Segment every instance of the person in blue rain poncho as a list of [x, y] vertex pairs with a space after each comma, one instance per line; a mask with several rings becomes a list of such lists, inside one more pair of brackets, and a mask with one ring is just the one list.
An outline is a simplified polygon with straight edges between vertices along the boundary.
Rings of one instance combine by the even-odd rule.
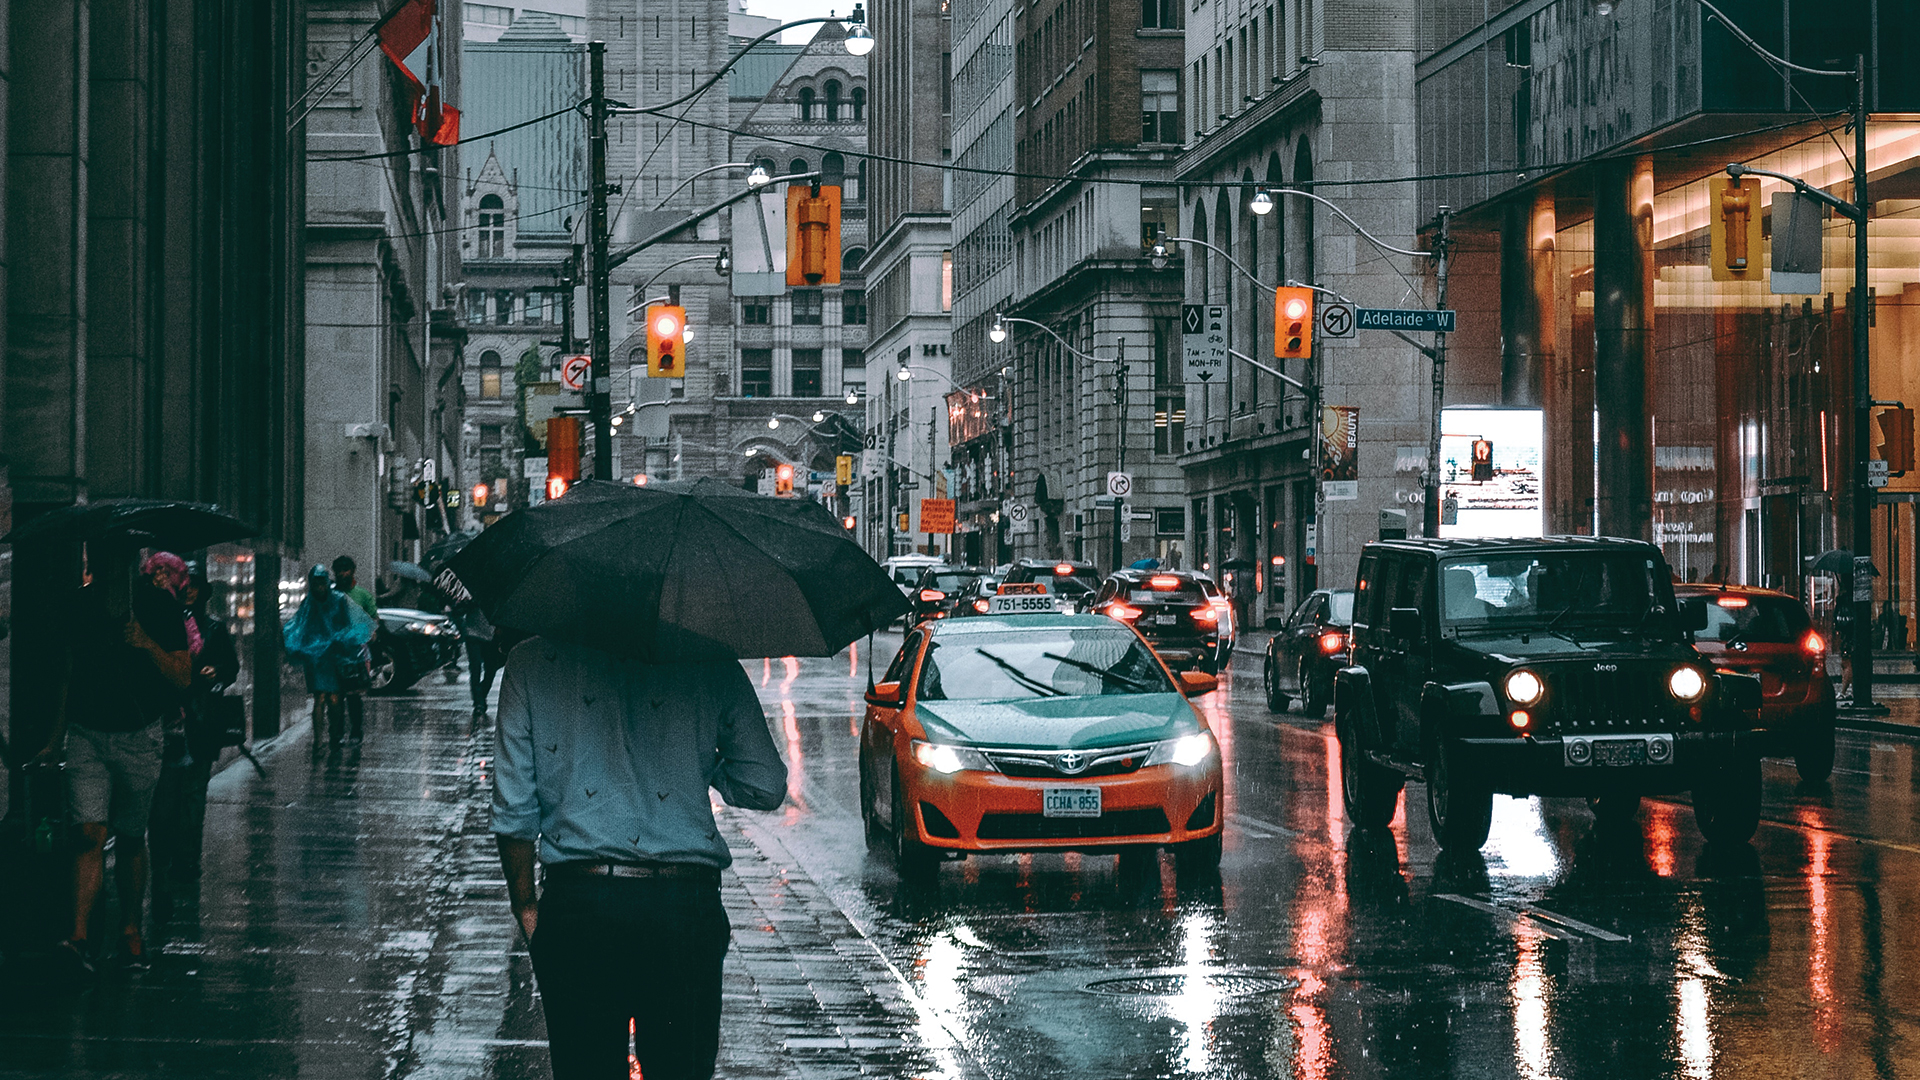
[[283, 628], [284, 645], [289, 658], [302, 664], [314, 700], [313, 733], [316, 751], [322, 744], [323, 717], [330, 734], [329, 742], [336, 747], [344, 740], [346, 724], [345, 695], [365, 690], [370, 680], [367, 647], [378, 625], [350, 598], [334, 591], [327, 567], [316, 564], [307, 575], [308, 595]]

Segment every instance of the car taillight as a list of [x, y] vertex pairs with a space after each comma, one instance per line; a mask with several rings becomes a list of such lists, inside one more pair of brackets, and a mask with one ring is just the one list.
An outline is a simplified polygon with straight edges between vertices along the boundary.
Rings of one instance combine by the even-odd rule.
[[1111, 603], [1105, 610], [1104, 614], [1118, 620], [1130, 622], [1139, 618], [1143, 613], [1141, 609], [1119, 602]]
[[1156, 590], [1173, 590], [1179, 587], [1180, 579], [1170, 575], [1159, 575], [1149, 578], [1149, 585]]
[[1324, 654], [1331, 655], [1338, 653], [1345, 647], [1346, 639], [1345, 634], [1338, 632], [1328, 632], [1321, 635], [1318, 642], [1319, 647]]
[[1063, 563], [1057, 565], [1053, 568], [1053, 572], [1059, 576], [1067, 576], [1073, 574], [1073, 565]]
[[924, 602], [937, 602], [946, 599], [946, 593], [936, 589], [922, 589], [919, 594], [919, 599]]
[[1198, 623], [1212, 625], [1218, 624], [1219, 612], [1210, 606], [1194, 608], [1191, 613], [1193, 619]]
[[1803, 649], [1811, 656], [1820, 656], [1825, 652], [1826, 644], [1822, 636], [1815, 631], [1809, 631], [1802, 640], [1801, 644]]
[[978, 613], [985, 614], [989, 611], [991, 605], [989, 601], [985, 599], [977, 599], [973, 602], [973, 606]]

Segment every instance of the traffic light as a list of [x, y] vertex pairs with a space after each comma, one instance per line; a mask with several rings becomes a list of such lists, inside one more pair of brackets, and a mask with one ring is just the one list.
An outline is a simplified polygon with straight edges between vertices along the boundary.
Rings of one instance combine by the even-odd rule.
[[472, 506], [476, 508], [483, 508], [487, 505], [489, 492], [488, 484], [483, 483], [476, 483], [471, 490]]
[[774, 494], [779, 497], [791, 497], [794, 492], [794, 466], [784, 463], [777, 466], [775, 472], [775, 489]]
[[681, 378], [685, 376], [685, 342], [686, 320], [684, 307], [676, 305], [650, 305], [647, 314], [647, 352], [649, 377]]
[[1911, 408], [1898, 407], [1881, 411], [1877, 417], [1882, 439], [1878, 448], [1880, 458], [1886, 462], [1890, 473], [1901, 473], [1913, 470], [1915, 461], [1915, 423], [1914, 412]]
[[550, 474], [546, 482], [546, 497], [548, 501], [556, 500], [564, 496], [570, 488], [571, 482], [568, 478]]
[[787, 189], [787, 261], [786, 284], [800, 286], [836, 285], [840, 283], [841, 237], [841, 188], [833, 185], [793, 185]]
[[1476, 483], [1492, 481], [1493, 477], [1493, 443], [1488, 439], [1475, 439], [1471, 446], [1471, 480]]
[[843, 528], [848, 531], [855, 530], [857, 523], [856, 517], [852, 515], [848, 515], [842, 519]]
[[853, 478], [853, 459], [852, 455], [841, 454], [836, 457], [836, 484], [843, 488], [850, 486]]
[[1713, 201], [1710, 217], [1711, 270], [1713, 281], [1759, 280], [1761, 271], [1762, 235], [1760, 184], [1758, 178], [1728, 179], [1723, 187], [1716, 182], [1709, 190]]
[[1299, 287], [1278, 287], [1275, 291], [1275, 356], [1282, 359], [1309, 359], [1312, 349], [1312, 330], [1314, 318], [1314, 295], [1312, 289]]

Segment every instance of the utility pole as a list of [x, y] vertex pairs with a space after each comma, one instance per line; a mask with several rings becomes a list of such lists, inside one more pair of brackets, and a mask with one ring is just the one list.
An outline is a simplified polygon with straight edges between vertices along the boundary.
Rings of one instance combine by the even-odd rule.
[[[936, 445], [936, 426], [938, 422], [940, 407], [937, 405], [930, 407], [928, 444], [929, 448], [929, 469], [927, 475], [929, 490], [923, 498], [940, 496], [940, 492], [935, 489], [935, 478], [937, 474]], [[934, 534], [930, 531], [926, 533], [928, 554], [934, 554]]]
[[[1428, 538], [1438, 537], [1441, 518], [1440, 485], [1440, 458], [1442, 415], [1445, 380], [1447, 333], [1436, 330], [1433, 360], [1431, 420], [1423, 511], [1423, 533]], [[1439, 218], [1438, 235], [1434, 251], [1438, 292], [1436, 310], [1447, 310], [1449, 253], [1451, 208], [1442, 204], [1438, 209]]]
[[591, 364], [587, 403], [594, 436], [593, 479], [605, 481], [612, 480], [611, 376], [610, 369], [610, 284], [607, 161], [607, 124], [608, 108], [604, 83], [605, 42], [589, 42], [589, 136], [590, 202], [589, 232], [591, 263], [588, 278], [588, 300], [590, 316], [589, 352]]
[[[1117, 454], [1117, 472], [1126, 473], [1126, 438], [1128, 403], [1127, 366], [1125, 359], [1125, 339], [1119, 339], [1116, 356], [1116, 395], [1117, 415], [1116, 432]], [[1112, 571], [1122, 569], [1124, 554], [1122, 535], [1127, 508], [1125, 499], [1115, 496], [1113, 510], [1112, 553]]]
[[1855, 139], [1852, 202], [1854, 208], [1855, 258], [1853, 296], [1849, 311], [1852, 325], [1855, 420], [1854, 429], [1856, 484], [1852, 530], [1854, 604], [1853, 659], [1854, 710], [1868, 712], [1887, 712], [1874, 702], [1871, 578], [1872, 520], [1879, 493], [1870, 483], [1872, 392], [1870, 373], [1870, 311], [1868, 226], [1872, 208], [1867, 193], [1867, 91], [1865, 57], [1857, 53], [1854, 74], [1856, 89], [1852, 121]]

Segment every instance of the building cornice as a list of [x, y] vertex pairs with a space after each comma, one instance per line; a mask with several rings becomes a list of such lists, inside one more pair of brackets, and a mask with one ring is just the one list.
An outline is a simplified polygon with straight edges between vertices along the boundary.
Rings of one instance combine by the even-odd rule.
[[1214, 129], [1181, 153], [1174, 175], [1176, 180], [1204, 179], [1196, 175], [1212, 171], [1223, 162], [1245, 153], [1250, 143], [1260, 143], [1260, 149], [1270, 149], [1272, 128], [1290, 126], [1316, 114], [1323, 99], [1312, 83], [1312, 75], [1303, 72], [1277, 90], [1266, 95], [1256, 104], [1231, 118], [1224, 126]]

